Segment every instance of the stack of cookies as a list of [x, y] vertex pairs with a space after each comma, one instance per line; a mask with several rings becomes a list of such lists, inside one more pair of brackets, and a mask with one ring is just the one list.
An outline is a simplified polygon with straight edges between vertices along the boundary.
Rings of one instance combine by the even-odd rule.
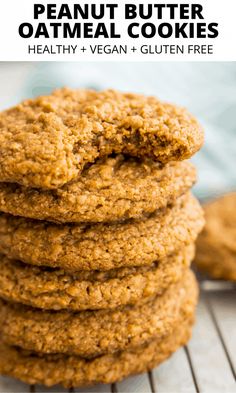
[[201, 206], [189, 191], [196, 179], [194, 167], [187, 161], [203, 144], [203, 132], [195, 119], [183, 109], [159, 102], [156, 98], [110, 91], [99, 92], [84, 90], [61, 89], [48, 96], [26, 101], [0, 114], [0, 250], [1, 254], [0, 305], [0, 372], [32, 384], [41, 383], [49, 386], [59, 383], [67, 387], [114, 382], [132, 374], [147, 371], [167, 358], [190, 338], [198, 291], [195, 279], [189, 268], [194, 252], [194, 244], [204, 222]]

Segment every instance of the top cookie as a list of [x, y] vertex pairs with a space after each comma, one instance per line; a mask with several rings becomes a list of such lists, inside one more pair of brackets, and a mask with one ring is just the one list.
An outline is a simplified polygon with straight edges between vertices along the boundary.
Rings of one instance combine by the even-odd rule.
[[195, 119], [186, 110], [170, 104], [163, 103], [153, 97], [146, 97], [141, 95], [115, 92], [111, 90], [103, 91], [59, 89], [55, 91], [50, 95], [28, 100], [0, 114], [0, 181], [13, 182], [32, 187], [48, 189], [58, 188], [77, 177], [86, 164], [94, 162], [97, 158], [122, 153], [136, 157], [147, 157], [163, 163], [186, 159], [193, 155], [201, 146], [203, 142], [203, 131]]

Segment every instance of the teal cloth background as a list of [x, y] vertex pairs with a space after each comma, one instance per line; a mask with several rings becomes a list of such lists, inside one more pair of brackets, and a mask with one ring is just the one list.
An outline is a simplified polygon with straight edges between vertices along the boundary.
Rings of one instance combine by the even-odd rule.
[[[17, 67], [21, 69], [22, 77], [20, 87], [13, 89], [14, 93], [4, 103], [5, 108], [21, 99], [47, 93], [56, 87], [66, 86], [78, 88], [85, 87], [100, 89], [113, 88], [125, 91], [132, 91], [157, 96], [166, 101], [177, 103], [186, 107], [197, 116], [204, 128], [206, 133], [205, 144], [202, 150], [193, 158], [193, 162], [197, 165], [199, 176], [198, 184], [194, 187], [194, 191], [202, 201], [232, 190], [236, 190], [236, 63], [134, 63], [103, 62], [91, 63], [51, 63], [9, 64], [9, 67], [17, 72]], [[3, 69], [7, 69], [6, 63]]]

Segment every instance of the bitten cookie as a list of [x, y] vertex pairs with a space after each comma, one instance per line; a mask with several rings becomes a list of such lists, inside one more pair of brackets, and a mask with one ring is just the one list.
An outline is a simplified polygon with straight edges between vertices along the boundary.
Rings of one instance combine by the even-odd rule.
[[82, 271], [69, 274], [62, 270], [58, 269], [51, 269], [36, 267], [24, 264], [19, 261], [10, 260], [3, 256], [0, 259], [0, 296], [7, 300], [28, 305], [39, 308], [57, 310], [64, 309], [78, 311], [84, 310], [109, 309], [115, 308], [126, 305], [130, 305], [147, 300], [152, 296], [157, 295], [161, 295], [168, 286], [179, 281], [193, 258], [194, 252], [194, 245], [192, 244], [184, 249], [179, 251], [178, 255], [172, 255], [162, 260], [143, 267], [136, 267], [122, 268], [105, 271]]
[[83, 170], [79, 178], [57, 190], [38, 190], [21, 186], [14, 183], [0, 183], [0, 211], [14, 215], [43, 220], [58, 222], [105, 222], [121, 220], [129, 218], [138, 218], [143, 215], [165, 207], [190, 189], [196, 180], [196, 171], [192, 164], [187, 162], [170, 163], [164, 166], [147, 159], [139, 160], [120, 155], [113, 158], [100, 160]]
[[135, 347], [153, 339], [161, 338], [171, 333], [178, 322], [181, 313], [187, 311], [192, 314], [196, 304], [198, 291], [195, 277], [191, 271], [186, 271], [181, 281], [169, 287], [162, 296], [158, 296], [146, 303], [114, 310], [84, 311], [77, 313], [71, 313], [66, 311], [48, 312], [23, 306], [2, 302], [0, 309], [0, 330], [2, 340], [7, 344], [42, 353], [61, 353], [74, 354], [88, 358], [106, 353], [110, 353]]
[[211, 202], [205, 205], [204, 208], [206, 220], [206, 225], [203, 231], [200, 235], [197, 241], [197, 252], [195, 260], [196, 266], [201, 270], [207, 273], [211, 276], [215, 278], [236, 281], [236, 193], [230, 193]]
[[85, 224], [75, 224], [59, 225], [0, 214], [0, 252], [12, 259], [17, 259], [35, 265], [61, 268], [67, 271], [90, 270], [107, 270], [127, 266], [145, 266], [176, 252], [187, 245], [194, 242], [204, 223], [202, 210], [197, 200], [189, 193], [179, 198], [174, 205], [137, 220], [129, 220], [122, 223], [89, 225]]
[[201, 146], [203, 142], [203, 132], [196, 119], [185, 110], [170, 104], [163, 103], [153, 97], [146, 97], [142, 95], [123, 93], [110, 90], [100, 92], [89, 90], [80, 90], [60, 89], [47, 96], [27, 100], [12, 108], [2, 112], [0, 116], [0, 181], [15, 182], [26, 186], [49, 189], [58, 188], [70, 181], [77, 178], [86, 164], [94, 162], [98, 158], [107, 157], [113, 153], [117, 154], [122, 153], [137, 157], [148, 157], [163, 163], [186, 159], [193, 155]]

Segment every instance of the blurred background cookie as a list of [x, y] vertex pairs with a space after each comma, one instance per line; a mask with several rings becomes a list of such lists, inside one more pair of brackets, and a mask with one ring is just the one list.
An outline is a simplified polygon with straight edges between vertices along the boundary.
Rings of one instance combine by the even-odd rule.
[[211, 202], [207, 203], [204, 207], [206, 222], [205, 228], [197, 240], [197, 249], [195, 261], [195, 264], [199, 270], [207, 273], [211, 277], [219, 279], [231, 280], [236, 281], [236, 191], [225, 195]]

